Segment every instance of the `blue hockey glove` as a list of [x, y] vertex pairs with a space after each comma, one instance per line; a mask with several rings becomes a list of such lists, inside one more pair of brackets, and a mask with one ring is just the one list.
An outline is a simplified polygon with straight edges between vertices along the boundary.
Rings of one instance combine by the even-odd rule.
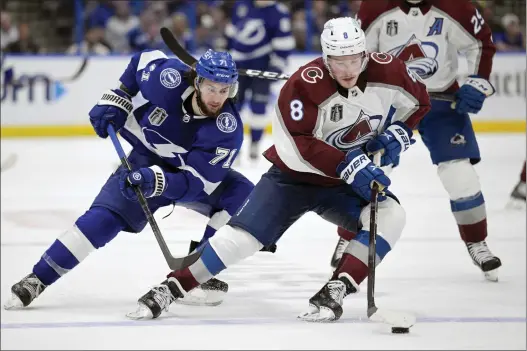
[[455, 110], [457, 114], [477, 113], [481, 110], [484, 100], [488, 97], [494, 94], [495, 90], [491, 83], [485, 79], [484, 79], [474, 75], [468, 77], [466, 81], [455, 94], [456, 102]]
[[166, 188], [166, 179], [163, 170], [158, 166], [155, 165], [148, 168], [141, 168], [136, 171], [123, 171], [120, 175], [119, 183], [120, 185], [120, 189], [124, 197], [132, 201], [137, 201], [137, 196], [134, 189], [135, 186], [139, 186], [145, 197], [148, 198], [161, 195]]
[[[374, 181], [380, 185], [380, 191], [392, 184], [390, 180], [380, 168], [374, 165], [374, 164], [360, 148], [349, 150], [344, 161], [339, 164], [337, 168], [337, 173], [347, 184], [351, 185], [353, 191], [366, 200], [371, 201], [371, 191]], [[379, 201], [384, 201], [387, 197], [383, 194], [379, 193]]]
[[113, 89], [104, 93], [102, 97], [94, 107], [89, 111], [90, 121], [97, 135], [102, 138], [106, 138], [108, 136], [107, 129], [109, 123], [113, 124], [117, 133], [124, 125], [128, 116], [132, 112], [133, 106], [130, 96], [120, 89]]
[[402, 152], [407, 150], [410, 146], [416, 142], [412, 137], [413, 133], [411, 129], [407, 127], [404, 123], [399, 122], [395, 122], [387, 128], [384, 132], [368, 142], [365, 147], [369, 154], [373, 154], [379, 152], [383, 152], [380, 166], [384, 167], [391, 164], [396, 164], [397, 159]]

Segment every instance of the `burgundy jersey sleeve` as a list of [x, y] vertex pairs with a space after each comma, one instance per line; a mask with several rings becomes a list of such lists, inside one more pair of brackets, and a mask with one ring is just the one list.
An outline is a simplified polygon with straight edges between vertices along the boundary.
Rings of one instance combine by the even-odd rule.
[[446, 0], [436, 0], [433, 5], [444, 12], [451, 17], [454, 23], [449, 27], [448, 37], [449, 41], [455, 45], [458, 50], [466, 55], [469, 67], [469, 73], [478, 75], [488, 80], [492, 69], [492, 63], [496, 48], [492, 41], [492, 36], [491, 29], [475, 6], [468, 0], [460, 0], [456, 1]]
[[414, 129], [422, 118], [427, 114], [431, 107], [430, 101], [426, 86], [416, 74], [406, 66], [403, 61], [391, 55], [384, 53], [371, 53], [369, 59], [367, 69], [367, 88], [379, 95], [383, 103], [390, 104], [396, 109], [392, 122], [399, 121], [403, 122], [410, 128]]
[[291, 170], [338, 178], [336, 171], [337, 165], [345, 159], [345, 154], [317, 137], [317, 131], [321, 127], [322, 119], [318, 105], [318, 99], [311, 97], [316, 94], [313, 90], [324, 91], [323, 83], [315, 84], [310, 84], [303, 81], [299, 74], [295, 74], [282, 88], [276, 107], [276, 117], [273, 121], [273, 136], [277, 153], [284, 164]]

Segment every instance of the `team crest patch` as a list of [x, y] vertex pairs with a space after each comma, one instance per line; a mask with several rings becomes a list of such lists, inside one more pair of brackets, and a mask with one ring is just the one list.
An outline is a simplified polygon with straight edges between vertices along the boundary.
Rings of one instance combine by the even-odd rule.
[[148, 117], [149, 122], [153, 125], [155, 126], [159, 126], [165, 121], [168, 116], [167, 112], [162, 108], [158, 107], [156, 107], [150, 114]]
[[217, 126], [222, 132], [227, 133], [231, 133], [236, 130], [237, 126], [237, 121], [235, 117], [232, 114], [228, 113], [222, 113], [217, 117], [216, 122]]
[[160, 76], [160, 80], [161, 84], [167, 88], [172, 89], [178, 87], [181, 82], [181, 76], [179, 72], [175, 69], [171, 68], [166, 68], [161, 72]]

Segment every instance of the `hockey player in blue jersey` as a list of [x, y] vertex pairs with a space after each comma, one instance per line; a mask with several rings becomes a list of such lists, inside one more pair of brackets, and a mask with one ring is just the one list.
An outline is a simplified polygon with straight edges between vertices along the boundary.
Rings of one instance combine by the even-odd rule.
[[[235, 3], [230, 23], [226, 26], [227, 47], [239, 68], [272, 71], [282, 73], [286, 67], [288, 56], [295, 46], [295, 42], [291, 32], [291, 18], [286, 6], [269, 0], [240, 0]], [[239, 84], [238, 107], [242, 108], [246, 101], [251, 111], [244, 120], [251, 130], [250, 159], [257, 159], [260, 151], [258, 146], [266, 126], [270, 124], [270, 120], [266, 115], [271, 92], [270, 91], [271, 81], [264, 79], [256, 79], [248, 77], [239, 77]], [[248, 91], [251, 95], [248, 102]]]
[[[228, 53], [208, 51], [200, 58], [194, 70], [174, 58], [169, 58], [159, 50], [136, 53], [120, 78], [120, 87], [106, 92], [89, 113], [90, 121], [99, 137], [107, 138], [107, 126], [111, 123], [133, 147], [129, 157], [133, 172], [120, 167], [109, 177], [87, 212], [78, 218], [73, 226], [60, 235], [44, 253], [30, 274], [12, 286], [12, 296], [3, 307], [7, 309], [26, 307], [50, 285], [74, 268], [92, 252], [106, 245], [121, 231], [137, 233], [143, 230], [147, 222], [132, 187], [139, 186], [146, 198], [152, 213], [164, 206], [175, 204], [185, 206], [211, 217], [201, 243], [205, 242], [218, 229], [226, 223], [253, 189], [254, 185], [242, 175], [230, 169], [243, 140], [243, 126], [233, 99], [236, 95], [238, 75], [235, 63]], [[226, 291], [226, 284], [218, 281], [217, 287]]]

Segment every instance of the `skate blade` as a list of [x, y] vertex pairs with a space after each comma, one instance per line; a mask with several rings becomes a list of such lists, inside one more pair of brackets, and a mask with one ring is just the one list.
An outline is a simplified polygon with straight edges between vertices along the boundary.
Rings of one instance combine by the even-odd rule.
[[323, 323], [327, 323], [336, 321], [335, 315], [331, 309], [324, 307], [322, 307], [319, 309], [313, 306], [311, 306], [309, 311], [303, 313], [297, 316], [297, 318], [303, 321], [310, 322]]
[[138, 304], [136, 311], [130, 312], [126, 314], [126, 317], [133, 320], [144, 320], [153, 319], [153, 315], [149, 308], [141, 304]]
[[486, 280], [493, 282], [498, 282], [499, 278], [498, 271], [499, 269], [497, 268], [491, 271], [483, 272]]
[[4, 309], [7, 310], [19, 310], [24, 308], [24, 306], [22, 302], [16, 295], [12, 294], [11, 298], [4, 303]]
[[183, 305], [198, 306], [215, 306], [220, 305], [223, 301], [226, 292], [217, 290], [203, 290], [198, 287], [187, 293], [184, 297], [176, 299], [175, 303]]

